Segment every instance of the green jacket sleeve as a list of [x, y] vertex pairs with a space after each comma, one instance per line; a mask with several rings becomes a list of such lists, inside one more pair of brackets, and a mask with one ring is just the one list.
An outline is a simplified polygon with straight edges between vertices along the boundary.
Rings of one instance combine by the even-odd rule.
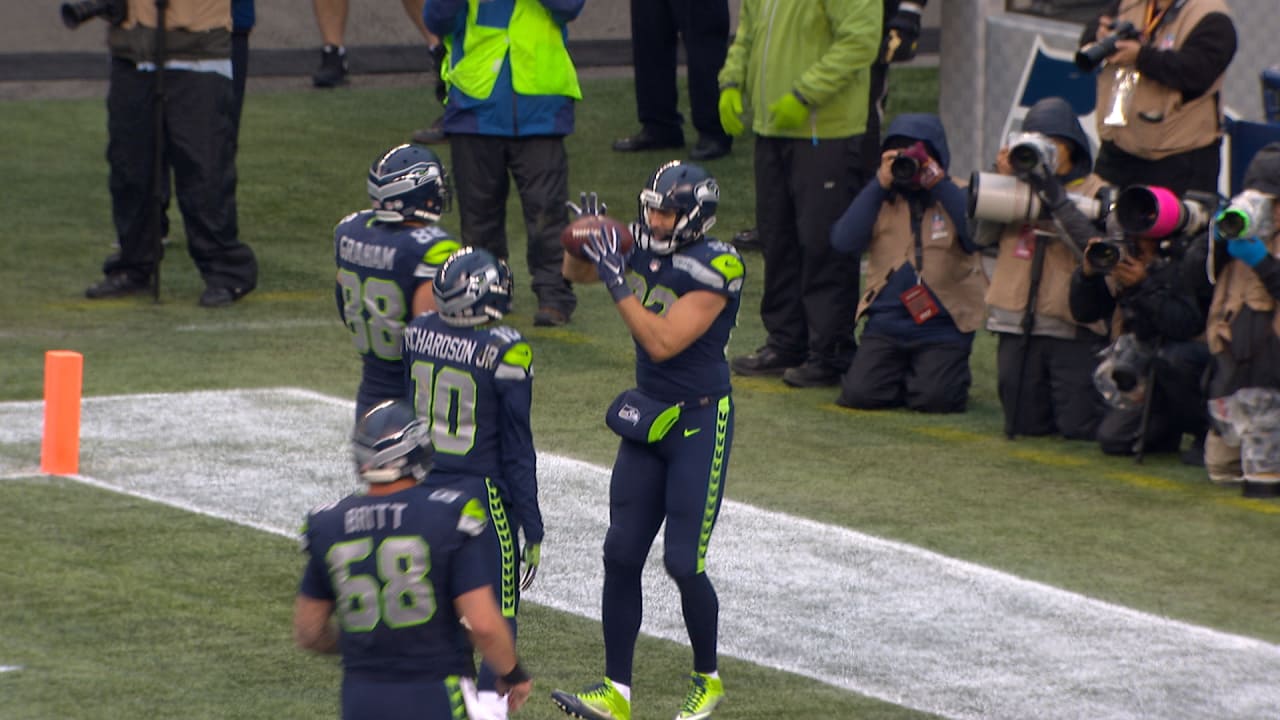
[[739, 14], [739, 23], [734, 35], [734, 39], [728, 51], [725, 62], [717, 76], [720, 89], [732, 84], [742, 88], [746, 85], [746, 70], [754, 37], [754, 22], [757, 0], [743, 0]]
[[824, 0], [824, 6], [835, 35], [834, 40], [819, 61], [805, 70], [794, 88], [810, 105], [819, 106], [845, 87], [852, 77], [850, 70], [869, 68], [876, 58], [881, 41], [883, 9], [882, 0]]

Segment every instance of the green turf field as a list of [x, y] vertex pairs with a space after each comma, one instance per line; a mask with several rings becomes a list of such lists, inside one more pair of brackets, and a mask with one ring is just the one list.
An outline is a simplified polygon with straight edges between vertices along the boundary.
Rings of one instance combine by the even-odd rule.
[[[308, 91], [250, 95], [245, 107], [239, 164], [241, 233], [260, 256], [259, 290], [229, 309], [209, 311], [195, 306], [202, 284], [183, 248], [176, 208], [162, 299], [83, 300], [112, 238], [106, 183], [104, 104], [101, 99], [0, 103], [0, 120], [11, 141], [1, 154], [4, 265], [0, 267], [0, 401], [39, 399], [44, 350], [66, 347], [85, 355], [84, 393], [91, 396], [222, 388], [295, 386], [352, 398], [359, 368], [333, 307], [331, 227], [346, 212], [365, 206], [364, 171], [377, 153], [403, 139], [437, 110], [426, 90], [356, 88], [328, 93]], [[974, 383], [969, 413], [943, 417], [846, 411], [833, 406], [834, 390], [792, 390], [773, 380], [737, 381], [737, 432], [727, 497], [900, 541], [1136, 609], [1280, 644], [1279, 568], [1273, 559], [1280, 535], [1280, 503], [1248, 500], [1204, 482], [1203, 471], [1161, 456], [1142, 463], [1102, 457], [1093, 445], [1048, 439], [1003, 439], [994, 387], [994, 341], [980, 334], [973, 357]], [[23, 660], [24, 671], [0, 674], [0, 716], [7, 719], [152, 717], [265, 718], [333, 716], [337, 676], [333, 659], [304, 656], [289, 645], [288, 620], [299, 558], [288, 540], [63, 481], [0, 480], [0, 666]], [[608, 465], [616, 440], [601, 425], [603, 409], [617, 391], [631, 384], [632, 346], [603, 289], [583, 287], [573, 324], [560, 329], [534, 328], [515, 199], [508, 212], [518, 295], [511, 321], [536, 349], [534, 432], [539, 449]], [[618, 217], [633, 215], [638, 186], [667, 155], [609, 153], [608, 142], [635, 129], [629, 79], [586, 80], [577, 133], [569, 139], [573, 190], [598, 190]], [[731, 700], [719, 718], [788, 717], [798, 706], [812, 717], [914, 718], [921, 714], [765, 668], [727, 660], [723, 667]], [[599, 674], [602, 656], [596, 623], [530, 606], [523, 615], [522, 646], [542, 690], [579, 684]], [[635, 685], [647, 702], [636, 718], [664, 717], [677, 704], [689, 652], [678, 645], [642, 638]], [[717, 236], [753, 225], [750, 141], [741, 139], [732, 156], [706, 164], [723, 187]], [[936, 107], [936, 70], [895, 68], [893, 112]], [[731, 353], [749, 352], [764, 340], [758, 316], [760, 256], [748, 254], [747, 292]], [[561, 718], [548, 702], [535, 698], [523, 718]], [[27, 457], [31, 448], [0, 445], [0, 458]], [[456, 212], [443, 222], [456, 231]]]

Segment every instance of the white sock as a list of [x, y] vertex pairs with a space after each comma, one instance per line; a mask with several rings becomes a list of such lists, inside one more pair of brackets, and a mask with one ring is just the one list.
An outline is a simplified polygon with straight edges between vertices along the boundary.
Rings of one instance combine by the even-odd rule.
[[610, 679], [609, 682], [629, 703], [631, 699], [631, 693], [630, 686], [616, 682]]

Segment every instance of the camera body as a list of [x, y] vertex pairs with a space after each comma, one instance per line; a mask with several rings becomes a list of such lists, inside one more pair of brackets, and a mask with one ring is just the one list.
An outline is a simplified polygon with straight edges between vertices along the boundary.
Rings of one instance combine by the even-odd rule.
[[[1039, 196], [1029, 184], [1015, 177], [996, 173], [975, 172], [970, 175], [968, 190], [968, 215], [975, 219], [1007, 224], [1036, 221], [1042, 214], [1042, 206]], [[1076, 194], [1067, 194], [1074, 205], [1090, 220], [1096, 223], [1104, 221], [1113, 208], [1109, 188], [1104, 187], [1094, 198]]]
[[1266, 241], [1274, 234], [1274, 199], [1266, 193], [1251, 189], [1244, 191], [1232, 198], [1228, 206], [1215, 217], [1215, 235], [1217, 239], [1228, 240], [1250, 237], [1258, 237]]
[[1007, 142], [1009, 162], [1017, 175], [1024, 176], [1042, 166], [1051, 174], [1057, 170], [1059, 148], [1055, 142], [1045, 135], [1033, 132], [1012, 133]]
[[1110, 273], [1124, 258], [1138, 254], [1133, 240], [1126, 238], [1116, 239], [1106, 240], [1088, 245], [1084, 251], [1084, 257], [1094, 271], [1104, 273]]
[[60, 12], [63, 23], [69, 29], [75, 29], [85, 22], [96, 17], [101, 17], [112, 25], [117, 25], [123, 22], [127, 16], [127, 0], [80, 0], [76, 2], [66, 2], [61, 5]]
[[1141, 33], [1133, 23], [1126, 21], [1112, 23], [1110, 28], [1111, 34], [1098, 41], [1087, 45], [1079, 49], [1074, 57], [1075, 65], [1083, 72], [1092, 72], [1100, 66], [1104, 60], [1115, 53], [1117, 41], [1129, 39], [1135, 40], [1141, 38]]
[[1119, 336], [1113, 343], [1102, 350], [1098, 356], [1101, 360], [1093, 373], [1094, 385], [1107, 403], [1113, 407], [1123, 410], [1135, 409], [1142, 406], [1147, 390], [1147, 378], [1154, 356], [1153, 351], [1130, 332]]
[[923, 141], [917, 141], [902, 151], [891, 161], [890, 170], [895, 185], [908, 188], [923, 187], [939, 180], [944, 173], [940, 167], [935, 163], [930, 162], [931, 158]]

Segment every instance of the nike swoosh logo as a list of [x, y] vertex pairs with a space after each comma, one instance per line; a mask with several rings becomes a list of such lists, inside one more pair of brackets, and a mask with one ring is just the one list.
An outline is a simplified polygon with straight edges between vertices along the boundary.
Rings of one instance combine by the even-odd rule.
[[700, 428], [687, 428], [682, 432], [686, 438], [691, 436], [699, 432], [700, 432]]

